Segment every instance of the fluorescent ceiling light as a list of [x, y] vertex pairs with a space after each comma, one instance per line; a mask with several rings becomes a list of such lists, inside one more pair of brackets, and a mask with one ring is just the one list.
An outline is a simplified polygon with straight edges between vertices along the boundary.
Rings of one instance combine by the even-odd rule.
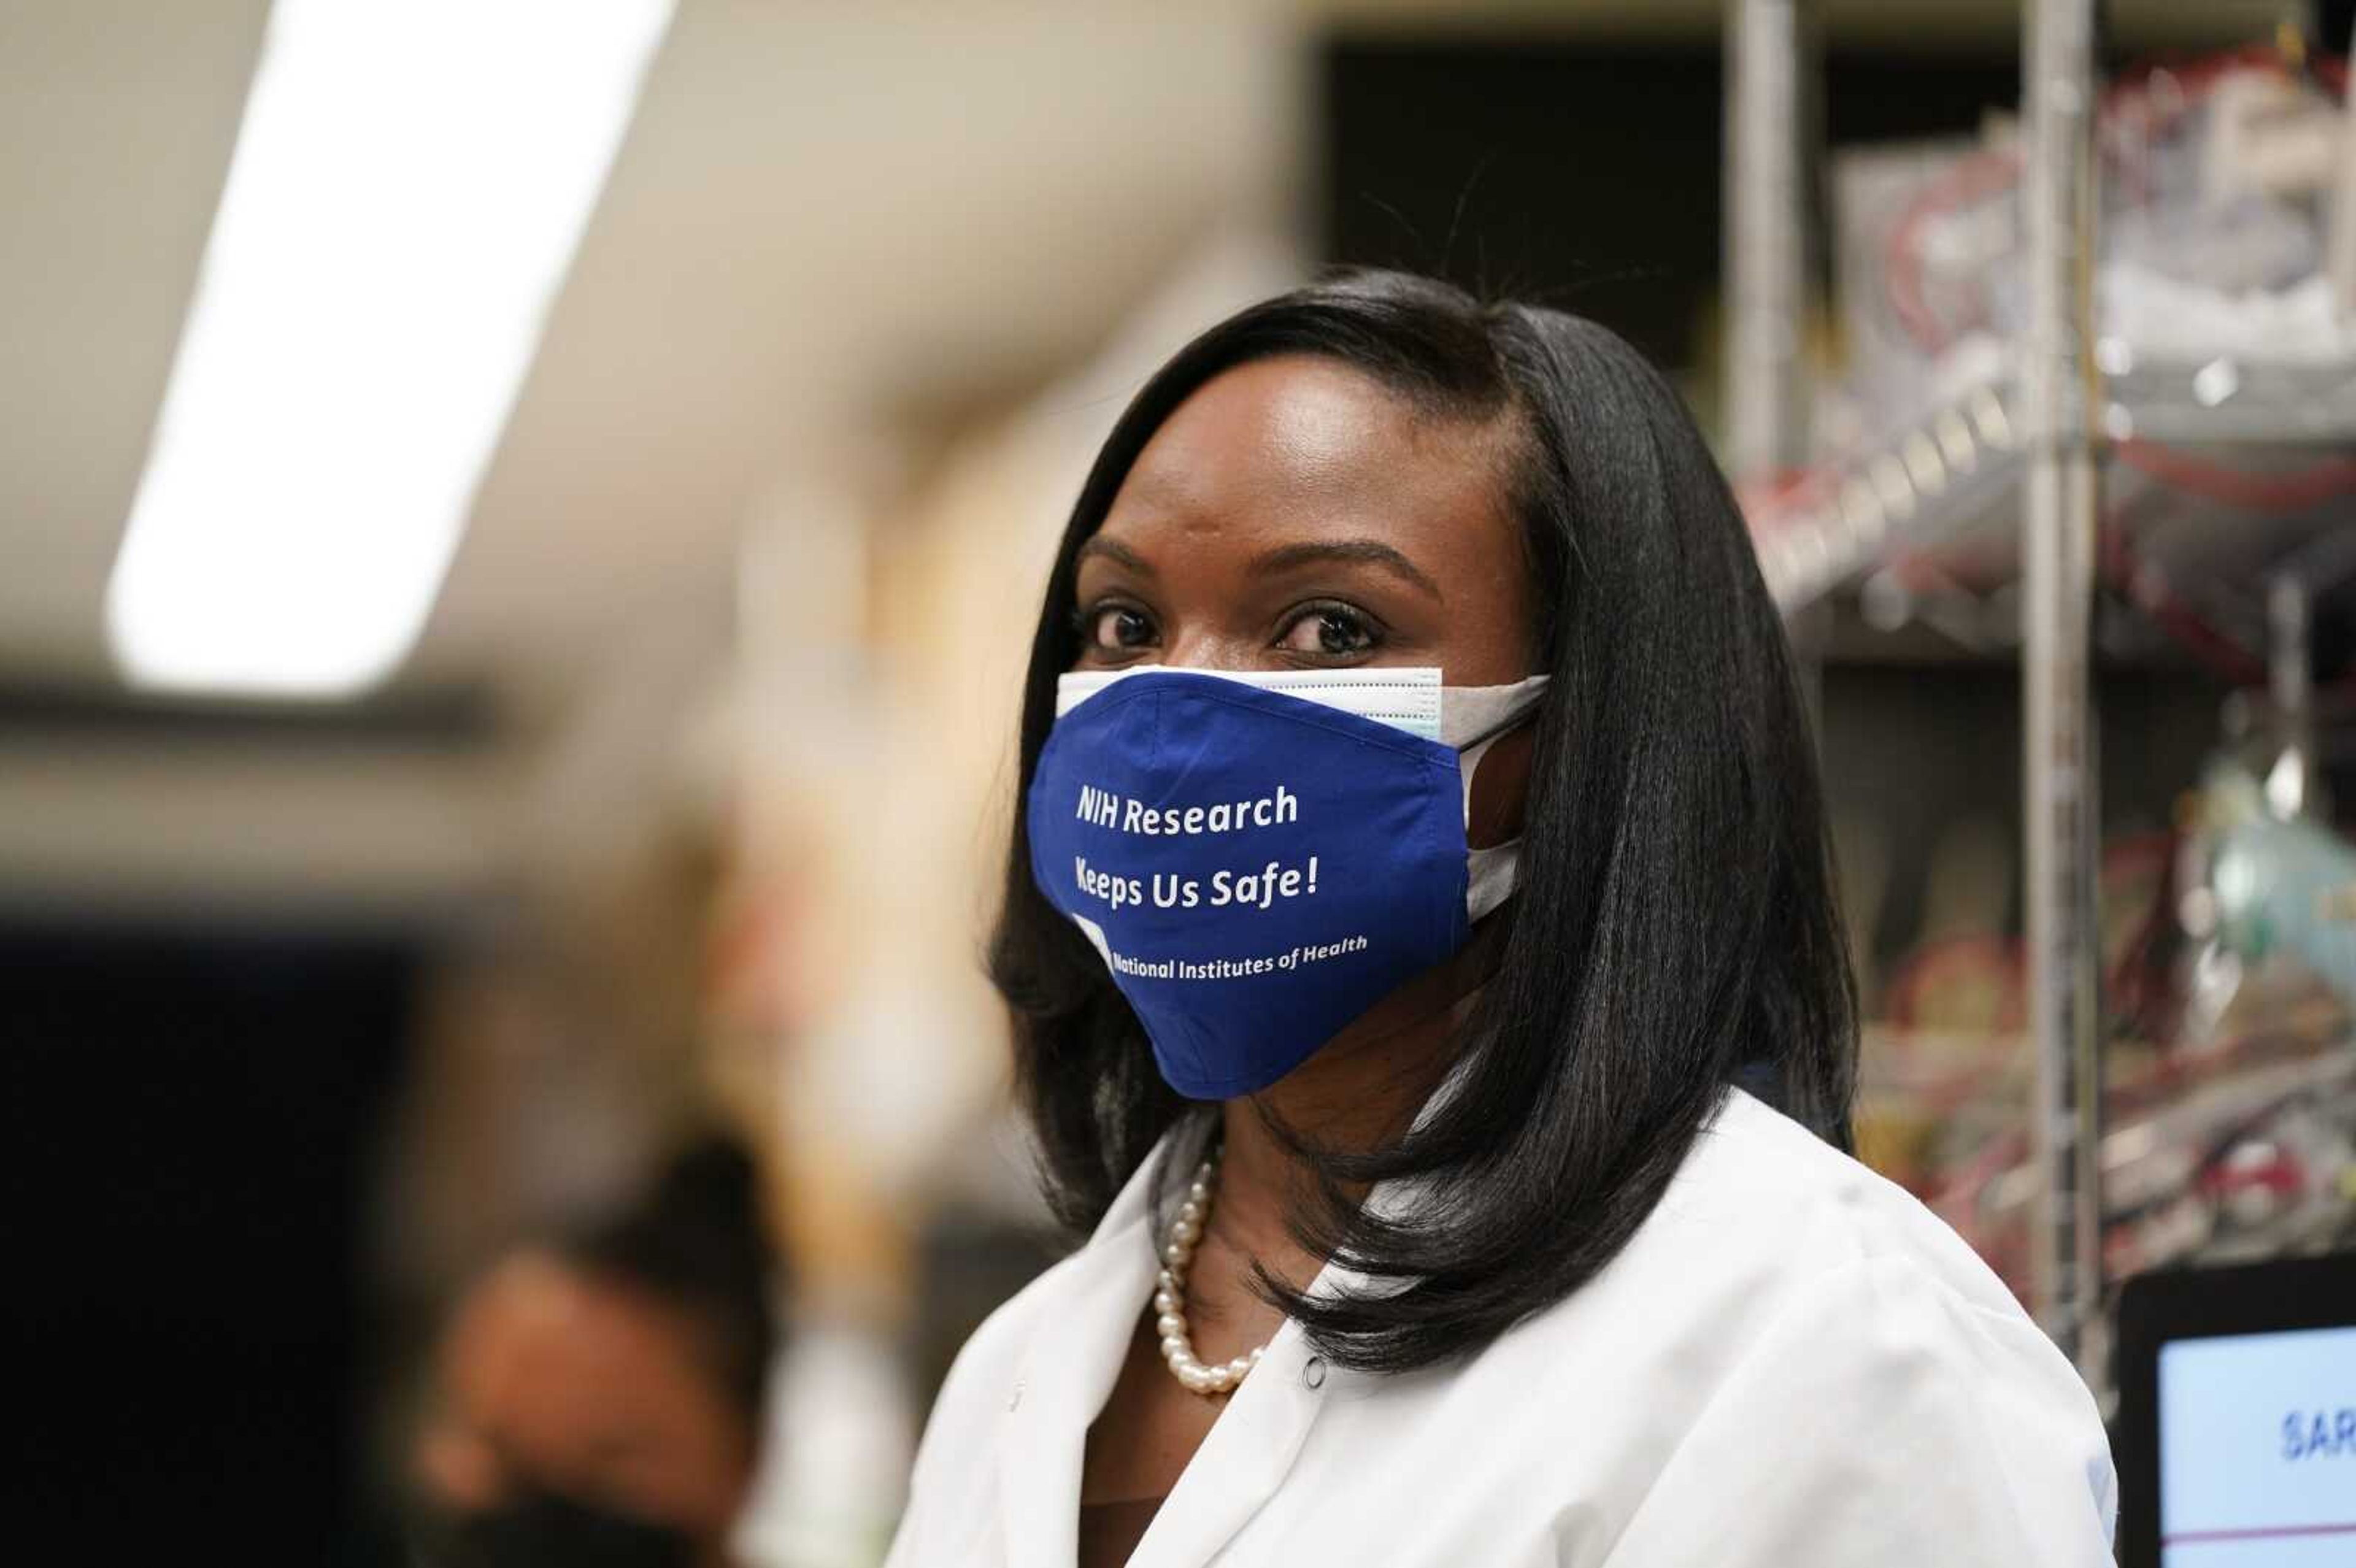
[[134, 684], [168, 688], [323, 697], [351, 693], [388, 677], [415, 644], [455, 549], [475, 496], [669, 16], [671, 0], [277, 0], [151, 453], [108, 591], [108, 632], [118, 662]]

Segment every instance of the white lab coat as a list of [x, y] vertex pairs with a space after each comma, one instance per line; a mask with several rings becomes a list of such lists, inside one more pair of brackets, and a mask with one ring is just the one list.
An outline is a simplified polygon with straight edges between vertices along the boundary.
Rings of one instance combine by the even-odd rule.
[[[1381, 1564], [1387, 1568], [2019, 1568], [2108, 1564], [2116, 1483], [2096, 1406], [2072, 1370], [1975, 1253], [1917, 1200], [1738, 1089], [1702, 1136], [1654, 1215], [1601, 1275], [1457, 1366], [1387, 1378], [1326, 1365], [1289, 1320], [1208, 1434], [1137, 1548], [1131, 1568]], [[1063, 1568], [1074, 1563], [1085, 1435], [1112, 1386], [1158, 1266], [1143, 1200], [1148, 1161], [1119, 1196], [1092, 1238], [987, 1319], [958, 1358], [928, 1422], [888, 1568], [985, 1563]], [[1330, 1264], [1313, 1290], [1348, 1282]]]

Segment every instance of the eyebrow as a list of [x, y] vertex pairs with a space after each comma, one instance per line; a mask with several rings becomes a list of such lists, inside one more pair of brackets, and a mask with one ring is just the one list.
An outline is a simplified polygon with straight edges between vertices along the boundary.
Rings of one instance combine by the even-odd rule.
[[[1436, 601], [1444, 603], [1444, 596], [1437, 583], [1397, 549], [1373, 539], [1333, 541], [1305, 541], [1273, 549], [1253, 559], [1251, 569], [1257, 573], [1272, 574], [1310, 565], [1337, 562], [1368, 564], [1383, 568]], [[1097, 534], [1082, 543], [1075, 564], [1095, 558], [1108, 559], [1144, 578], [1159, 577], [1155, 568], [1141, 554], [1117, 540]]]
[[1255, 571], [1272, 573], [1308, 565], [1333, 562], [1363, 563], [1383, 568], [1436, 601], [1444, 602], [1444, 596], [1436, 582], [1395, 548], [1373, 539], [1334, 541], [1311, 541], [1280, 547], [1258, 556], [1252, 564]]
[[1150, 578], [1158, 577], [1158, 573], [1151, 563], [1134, 550], [1120, 543], [1098, 534], [1091, 537], [1082, 543], [1075, 559], [1075, 566], [1095, 557], [1106, 558], [1141, 576]]

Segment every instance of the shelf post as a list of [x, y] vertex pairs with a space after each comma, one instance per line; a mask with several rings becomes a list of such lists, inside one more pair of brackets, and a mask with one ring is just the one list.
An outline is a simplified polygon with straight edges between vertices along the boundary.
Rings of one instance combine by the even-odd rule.
[[2030, 1040], [2036, 1056], [2030, 1142], [2040, 1177], [2032, 1252], [2032, 1300], [2040, 1321], [2094, 1387], [2104, 1386], [2108, 1373], [2101, 1315], [2099, 1131], [2102, 1095], [2094, 905], [2100, 818], [2091, 637], [2099, 482], [2091, 414], [2099, 405], [2091, 343], [2095, 240], [2094, 0], [2030, 0], [2025, 19], [2023, 185], [2029, 312], [2019, 372], [2029, 461], [2022, 549], [2024, 800]]
[[[1819, 100], [1812, 0], [1726, 0], [1722, 269], [1726, 301], [1725, 426], [1727, 466], [1739, 483], [1778, 480], [1805, 464], [1809, 455], [1808, 387], [1802, 350], [1808, 288], [1806, 229], [1811, 138]], [[1828, 601], [1793, 612], [1787, 621], [1812, 726], [1822, 737], [1822, 653], [1829, 638], [1831, 610]]]
[[1808, 434], [1801, 350], [1805, 303], [1805, 137], [1811, 116], [1804, 75], [1812, 62], [1805, 0], [1727, 0], [1723, 272], [1728, 293], [1726, 428], [1729, 466], [1740, 480], [1789, 472], [1806, 461]]
[[[2342, 322], [2356, 318], [2356, 116], [2343, 112], [2339, 165], [2331, 194], [2325, 256], [2325, 270], [2331, 283], [2334, 300]], [[2348, 47], [2356, 52], [2356, 38], [2351, 38]]]

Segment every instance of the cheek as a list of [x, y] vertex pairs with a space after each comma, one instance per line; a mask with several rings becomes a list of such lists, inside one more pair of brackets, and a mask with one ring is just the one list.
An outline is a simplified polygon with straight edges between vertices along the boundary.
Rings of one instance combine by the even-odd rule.
[[724, 1527], [736, 1512], [749, 1482], [751, 1452], [743, 1426], [707, 1387], [690, 1373], [665, 1367], [662, 1376], [649, 1375], [629, 1387], [625, 1419], [634, 1439], [627, 1453], [612, 1459], [606, 1479], [616, 1492], [635, 1503], [642, 1512], [704, 1531]]
[[641, 1512], [675, 1523], [699, 1533], [714, 1533], [726, 1528], [741, 1509], [750, 1480], [750, 1459], [742, 1444], [717, 1429], [692, 1431], [674, 1429], [659, 1452], [647, 1453], [635, 1461], [626, 1476], [616, 1477], [617, 1486], [637, 1502]]

